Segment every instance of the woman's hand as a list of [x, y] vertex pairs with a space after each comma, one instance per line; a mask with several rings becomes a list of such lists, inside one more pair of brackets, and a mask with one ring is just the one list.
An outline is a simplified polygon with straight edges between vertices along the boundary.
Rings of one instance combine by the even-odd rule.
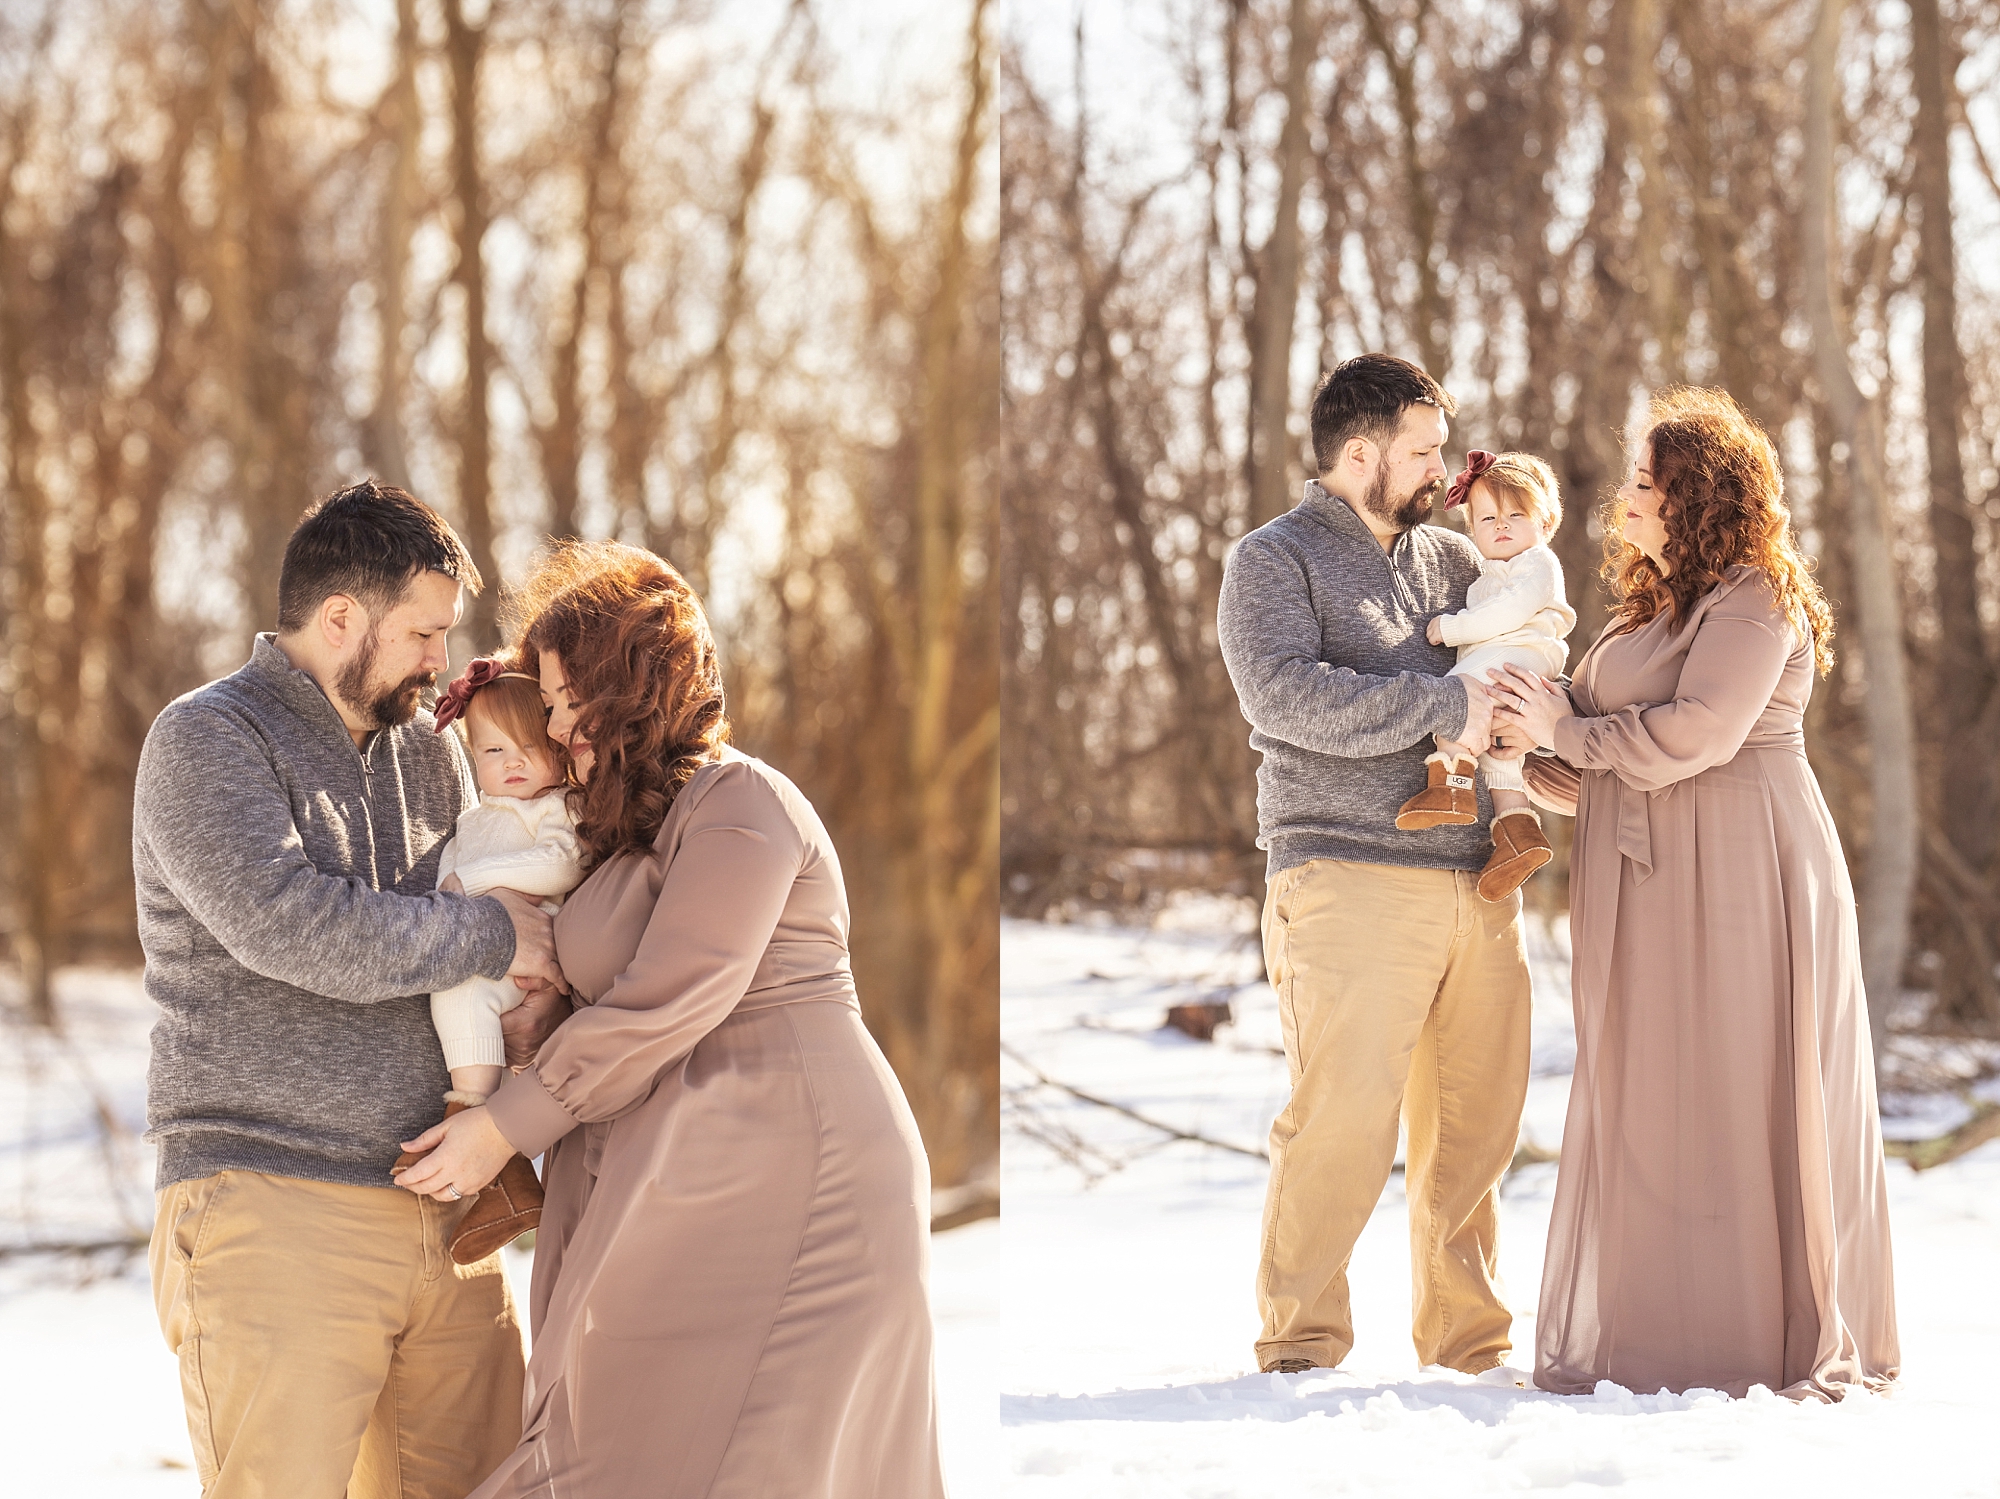
[[1507, 727], [1510, 739], [1516, 737], [1514, 731], [1526, 736], [1536, 747], [1553, 748], [1556, 724], [1563, 719], [1576, 716], [1567, 691], [1558, 684], [1516, 665], [1487, 671], [1495, 698], [1494, 715], [1496, 722]]
[[402, 1147], [407, 1151], [429, 1150], [427, 1155], [410, 1167], [392, 1173], [396, 1184], [415, 1193], [448, 1202], [471, 1196], [492, 1182], [516, 1151], [493, 1122], [489, 1110], [483, 1106], [467, 1109], [442, 1121]]

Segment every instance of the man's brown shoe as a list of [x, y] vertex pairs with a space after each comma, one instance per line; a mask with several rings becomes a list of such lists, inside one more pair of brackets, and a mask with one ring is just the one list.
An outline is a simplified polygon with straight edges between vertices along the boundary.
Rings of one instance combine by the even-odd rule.
[[1420, 830], [1442, 825], [1466, 825], [1477, 821], [1478, 809], [1473, 777], [1476, 762], [1435, 753], [1427, 758], [1429, 777], [1427, 788], [1403, 803], [1395, 820], [1395, 827], [1404, 830]]
[[1496, 903], [1507, 900], [1535, 871], [1552, 860], [1552, 851], [1535, 813], [1528, 808], [1496, 815], [1491, 825], [1494, 849], [1477, 882], [1478, 893], [1486, 901]]
[[1299, 1357], [1290, 1357], [1277, 1360], [1265, 1372], [1287, 1374], [1295, 1374], [1307, 1372], [1317, 1367], [1311, 1360]]
[[474, 1264], [539, 1225], [544, 1199], [543, 1188], [530, 1162], [518, 1153], [511, 1158], [494, 1181], [478, 1193], [450, 1237], [449, 1252], [454, 1262], [462, 1266]]

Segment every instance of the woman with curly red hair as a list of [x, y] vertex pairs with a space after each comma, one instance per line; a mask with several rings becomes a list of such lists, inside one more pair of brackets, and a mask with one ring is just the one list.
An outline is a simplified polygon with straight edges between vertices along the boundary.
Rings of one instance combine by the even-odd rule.
[[534, 1331], [521, 1443], [474, 1498], [556, 1493], [590, 1499], [666, 1494], [864, 1499], [941, 1496], [928, 1303], [928, 1166], [898, 1082], [862, 1024], [848, 957], [848, 912], [838, 857], [814, 809], [785, 776], [731, 748], [716, 648], [698, 599], [678, 573], [650, 553], [609, 542], [563, 548], [528, 587], [523, 653], [551, 706], [548, 728], [573, 765], [572, 811], [590, 872], [556, 920], [557, 952], [579, 1007], [485, 1106], [459, 1113], [411, 1144], [431, 1151], [403, 1184], [445, 1196], [478, 1189], [515, 1153], [546, 1154], [546, 1193], [529, 1310]]
[[1524, 776], [1537, 801], [1576, 816], [1570, 883], [1577, 1055], [1540, 1299], [1536, 1384], [1559, 1393], [1587, 1393], [1604, 1378], [1634, 1390], [1716, 1388], [1740, 1396], [1757, 1383], [1799, 1397], [1832, 1398], [1892, 1381], [1899, 1365], [1881, 1141], [1852, 887], [1834, 825], [1804, 753], [1803, 717], [1815, 673], [1831, 666], [1831, 615], [1793, 539], [1776, 453], [1764, 432], [1722, 391], [1676, 388], [1652, 401], [1630, 477], [1607, 511], [1607, 578], [1619, 603], [1606, 632], [1576, 665], [1570, 690], [1511, 668], [1495, 715], [1555, 755], [1529, 759]]

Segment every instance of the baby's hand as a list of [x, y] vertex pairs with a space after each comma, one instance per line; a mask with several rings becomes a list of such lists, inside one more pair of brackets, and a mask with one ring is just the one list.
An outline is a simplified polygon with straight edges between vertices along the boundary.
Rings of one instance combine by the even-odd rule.
[[1441, 626], [1441, 616], [1429, 619], [1426, 631], [1426, 637], [1430, 644], [1442, 646], [1444, 643]]
[[453, 873], [447, 877], [439, 886], [439, 890], [451, 893], [464, 893], [463, 885], [457, 874]]

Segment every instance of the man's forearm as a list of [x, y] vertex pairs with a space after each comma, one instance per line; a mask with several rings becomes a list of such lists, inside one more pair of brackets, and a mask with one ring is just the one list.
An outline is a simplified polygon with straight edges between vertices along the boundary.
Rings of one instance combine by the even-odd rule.
[[1464, 729], [1470, 708], [1462, 679], [1407, 673], [1391, 678], [1371, 677], [1322, 663], [1290, 661], [1238, 687], [1245, 718], [1261, 733], [1316, 752], [1347, 758], [1365, 758], [1402, 751], [1430, 736], [1452, 739]]
[[368, 1003], [447, 988], [475, 974], [498, 977], [506, 972], [515, 951], [513, 922], [499, 902], [445, 894], [406, 895], [372, 888], [358, 876], [326, 873], [309, 858], [293, 812], [264, 749], [218, 715], [168, 711], [149, 734], [135, 787], [134, 822], [160, 876], [183, 907], [246, 969], [305, 991], [352, 1002]]
[[310, 992], [349, 1002], [368, 1003], [443, 990], [474, 976], [504, 977], [515, 953], [513, 920], [496, 900], [441, 893], [416, 897], [369, 891], [367, 901], [338, 901], [314, 911], [297, 899], [277, 901], [259, 911], [247, 910], [217, 939], [247, 968]]
[[1305, 580], [1292, 560], [1273, 549], [1247, 543], [1230, 558], [1218, 611], [1218, 640], [1245, 718], [1262, 734], [1320, 753], [1347, 758], [1365, 758], [1402, 751], [1432, 735], [1453, 736], [1465, 727], [1470, 705], [1463, 683], [1414, 669], [1391, 675], [1371, 675], [1320, 659], [1323, 632]]

